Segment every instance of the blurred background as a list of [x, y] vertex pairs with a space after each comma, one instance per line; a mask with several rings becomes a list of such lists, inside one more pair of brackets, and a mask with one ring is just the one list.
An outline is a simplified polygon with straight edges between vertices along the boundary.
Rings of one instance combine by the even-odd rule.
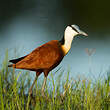
[[[9, 57], [9, 59], [15, 58], [26, 55], [27, 54], [37, 47], [51, 40], [59, 40], [62, 38], [65, 29], [68, 24], [76, 24], [84, 31], [89, 35], [88, 37], [80, 36], [76, 37], [72, 43], [72, 47], [70, 51], [67, 56], [63, 59], [62, 63], [56, 68], [60, 67], [66, 71], [70, 70], [70, 76], [81, 75], [89, 76], [92, 75], [96, 77], [97, 77], [101, 74], [106, 74], [108, 70], [109, 72], [110, 62], [110, 8], [110, 1], [108, 0], [102, 1], [104, 0], [44, 0], [8, 0], [3, 0], [5, 1], [0, 1], [0, 63], [2, 66], [3, 57], [4, 59], [6, 49], [8, 49]], [[92, 51], [91, 56], [89, 53]], [[53, 70], [56, 71], [57, 69]]]

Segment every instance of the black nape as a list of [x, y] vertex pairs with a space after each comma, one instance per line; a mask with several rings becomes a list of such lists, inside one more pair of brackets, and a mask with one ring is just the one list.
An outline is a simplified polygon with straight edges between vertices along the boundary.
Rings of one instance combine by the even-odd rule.
[[63, 34], [63, 38], [59, 41], [61, 44], [62, 45], [64, 45], [65, 41], [64, 36]]

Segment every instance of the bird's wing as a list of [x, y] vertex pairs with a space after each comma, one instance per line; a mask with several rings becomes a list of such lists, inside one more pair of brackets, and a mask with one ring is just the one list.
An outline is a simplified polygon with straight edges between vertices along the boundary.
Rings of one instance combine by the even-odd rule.
[[38, 69], [50, 68], [54, 65], [55, 65], [60, 61], [62, 57], [61, 53], [59, 49], [58, 41], [54, 42], [56, 41], [52, 41], [50, 42], [49, 42], [37, 48], [26, 57], [22, 60], [17, 63], [16, 64], [16, 68], [29, 69], [33, 70]]

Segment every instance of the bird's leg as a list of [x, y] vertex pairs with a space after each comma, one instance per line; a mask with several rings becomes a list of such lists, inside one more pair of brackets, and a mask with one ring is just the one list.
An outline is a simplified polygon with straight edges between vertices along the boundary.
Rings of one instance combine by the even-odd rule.
[[42, 86], [42, 90], [41, 93], [42, 91], [42, 96], [44, 96], [44, 91], [47, 79], [47, 76], [44, 76], [44, 81]]
[[32, 89], [38, 77], [37, 74], [36, 76], [33, 83], [32, 84], [32, 85], [29, 90], [29, 94], [31, 95], [32, 93]]

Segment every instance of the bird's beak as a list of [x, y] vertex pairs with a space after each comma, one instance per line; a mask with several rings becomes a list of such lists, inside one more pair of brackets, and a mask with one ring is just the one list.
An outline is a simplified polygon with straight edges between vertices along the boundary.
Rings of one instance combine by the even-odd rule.
[[81, 35], [88, 36], [88, 34], [80, 30], [79, 34]]

